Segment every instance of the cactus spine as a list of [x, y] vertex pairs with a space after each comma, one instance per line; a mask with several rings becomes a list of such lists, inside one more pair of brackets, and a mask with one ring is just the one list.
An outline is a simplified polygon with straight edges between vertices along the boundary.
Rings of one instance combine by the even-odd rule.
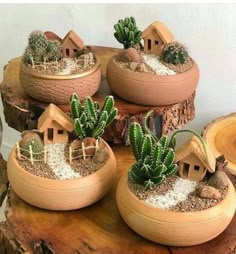
[[134, 17], [127, 17], [123, 20], [119, 20], [117, 24], [114, 25], [115, 32], [114, 35], [118, 42], [122, 43], [124, 45], [124, 49], [126, 49], [132, 47], [136, 44], [140, 43], [141, 39], [141, 35], [142, 33], [136, 25], [136, 22]]
[[98, 102], [94, 102], [91, 97], [86, 97], [83, 104], [80, 101], [77, 95], [73, 93], [70, 98], [71, 115], [74, 121], [74, 127], [80, 141], [86, 137], [93, 137], [97, 139], [103, 134], [106, 127], [107, 126], [112, 123], [116, 116], [118, 111], [114, 106], [114, 100], [112, 96], [106, 96], [104, 104], [100, 110], [100, 106]]

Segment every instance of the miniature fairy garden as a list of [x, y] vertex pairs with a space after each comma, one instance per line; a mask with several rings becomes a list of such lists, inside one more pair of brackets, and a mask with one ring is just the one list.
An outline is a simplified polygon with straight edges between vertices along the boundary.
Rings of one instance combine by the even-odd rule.
[[[22, 138], [13, 149], [8, 160], [8, 170], [9, 180], [13, 189], [21, 198], [30, 203], [39, 207], [55, 210], [68, 210], [80, 208], [91, 204], [95, 202], [105, 195], [111, 187], [114, 180], [116, 163], [114, 155], [110, 147], [101, 137], [105, 129], [115, 118], [118, 112], [114, 105], [114, 100], [112, 96], [106, 96], [103, 106], [88, 96], [82, 104], [77, 94], [73, 93], [70, 98], [71, 116], [69, 116], [54, 104], [50, 104], [42, 114], [38, 120], [38, 129], [24, 132], [23, 131]], [[52, 203], [52, 198], [56, 199], [61, 198], [56, 203]], [[20, 184], [23, 180], [24, 184]], [[83, 192], [87, 192], [86, 196]]]
[[125, 48], [112, 58], [108, 64], [107, 71], [107, 78], [112, 90], [119, 96], [124, 99], [138, 104], [147, 105], [170, 105], [185, 100], [193, 94], [197, 86], [199, 77], [199, 73], [197, 65], [191, 57], [187, 48], [180, 42], [175, 40], [174, 36], [168, 28], [162, 23], [157, 21], [148, 26], [143, 32], [138, 28], [134, 17], [126, 17], [125, 19], [121, 19], [114, 26], [115, 31], [114, 36]]
[[[185, 130], [192, 132], [194, 136], [183, 148], [178, 150], [175, 157], [175, 136], [184, 130], [175, 131], [170, 138], [163, 136], [158, 140], [151, 131], [147, 128], [147, 118], [145, 118], [145, 132], [143, 133], [142, 127], [137, 123], [130, 124], [129, 135], [131, 147], [137, 161], [131, 168], [129, 172], [129, 187], [134, 194], [141, 200], [150, 205], [161, 209], [173, 211], [188, 212], [199, 211], [213, 206], [220, 202], [226, 195], [228, 182], [224, 172], [217, 172], [208, 179], [204, 178], [207, 170], [213, 174], [215, 171], [215, 158], [208, 148], [203, 138], [193, 131]], [[179, 177], [177, 174], [179, 169]]]
[[[164, 136], [158, 139], [148, 127], [148, 120], [153, 111], [151, 110], [146, 115], [144, 119], [143, 126], [136, 122], [131, 123], [129, 130], [129, 138], [132, 151], [136, 161], [131, 167], [121, 178], [118, 185], [116, 197], [119, 210], [126, 223], [136, 232], [146, 238], [153, 241], [164, 244], [178, 246], [185, 246], [199, 244], [209, 240], [221, 233], [229, 224], [235, 212], [236, 207], [235, 200], [236, 197], [234, 188], [226, 173], [216, 167], [216, 159], [205, 140], [193, 130], [175, 130], [170, 137]], [[176, 150], [176, 134], [185, 132], [193, 134], [193, 137]], [[180, 227], [184, 227], [184, 231], [178, 232]], [[192, 227], [196, 227], [193, 233]], [[227, 210], [227, 214], [223, 213]]]
[[85, 46], [83, 40], [73, 31], [68, 32], [64, 38], [62, 39], [52, 32], [33, 31], [28, 38], [28, 44], [22, 57], [20, 69], [20, 82], [26, 93], [31, 97], [42, 102], [58, 104], [64, 104], [68, 103], [70, 95], [73, 92], [77, 93], [82, 101], [87, 96], [91, 96], [95, 94], [99, 87], [101, 82], [101, 68], [99, 59], [91, 51], [89, 47]]
[[[106, 162], [109, 156], [103, 140], [99, 138], [103, 133], [105, 128], [113, 121], [118, 111], [114, 106], [114, 100], [112, 96], [106, 97], [103, 107], [101, 109], [99, 104], [91, 99], [91, 97], [87, 97], [82, 105], [76, 93], [71, 95], [71, 113], [72, 119], [51, 103], [38, 120], [38, 130], [34, 131], [27, 131], [22, 133], [22, 138], [17, 145], [18, 162], [28, 172], [35, 175], [51, 179], [71, 179], [83, 177], [93, 173], [103, 166]], [[68, 144], [68, 131], [73, 132], [73, 125], [78, 138]], [[42, 134], [45, 137], [42, 139]]]

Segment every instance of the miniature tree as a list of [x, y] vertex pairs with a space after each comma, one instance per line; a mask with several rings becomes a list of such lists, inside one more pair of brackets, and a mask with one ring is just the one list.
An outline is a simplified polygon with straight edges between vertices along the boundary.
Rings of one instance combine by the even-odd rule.
[[70, 98], [71, 114], [74, 121], [74, 127], [79, 139], [82, 140], [86, 137], [93, 137], [97, 140], [103, 134], [105, 129], [115, 118], [118, 112], [117, 108], [114, 107], [114, 100], [112, 96], [106, 96], [104, 104], [101, 108], [98, 102], [94, 102], [91, 97], [86, 97], [84, 101], [83, 106], [81, 103], [77, 95], [73, 93]]
[[169, 139], [167, 136], [162, 136], [159, 140], [154, 134], [147, 126], [147, 120], [150, 115], [154, 111], [150, 110], [146, 115], [144, 119], [144, 128], [142, 128], [140, 124], [135, 122], [130, 125], [129, 130], [129, 137], [131, 148], [136, 159], [136, 163], [134, 163], [128, 173], [129, 177], [132, 181], [145, 187], [145, 189], [151, 189], [155, 184], [160, 184], [168, 177], [174, 174], [178, 171], [178, 165], [174, 162], [175, 158], [176, 135], [181, 132], [189, 132], [195, 135], [200, 140], [203, 145], [204, 151], [207, 157], [206, 146], [205, 142], [201, 136], [195, 132], [191, 130], [176, 130]]
[[127, 17], [123, 20], [119, 20], [117, 24], [114, 25], [115, 32], [114, 35], [118, 42], [122, 43], [124, 45], [124, 49], [131, 48], [129, 47], [134, 47], [135, 45], [140, 43], [141, 39], [141, 35], [142, 33], [136, 25], [136, 22], [134, 17]]
[[170, 63], [175, 65], [182, 64], [182, 65], [186, 63], [189, 58], [189, 54], [185, 46], [182, 44], [176, 41], [174, 42], [173, 42], [166, 44], [162, 52], [161, 56], [161, 60], [166, 63]]

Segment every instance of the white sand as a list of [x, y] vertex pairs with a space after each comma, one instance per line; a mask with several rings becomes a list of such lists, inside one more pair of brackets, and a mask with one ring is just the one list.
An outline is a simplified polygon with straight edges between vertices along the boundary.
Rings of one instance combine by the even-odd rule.
[[65, 63], [65, 68], [61, 71], [55, 74], [60, 75], [68, 75], [72, 73], [76, 68], [76, 61], [72, 58], [63, 58], [63, 60]]
[[164, 210], [167, 210], [182, 201], [186, 200], [189, 194], [195, 190], [197, 185], [197, 183], [193, 181], [186, 179], [179, 178], [175, 183], [172, 190], [168, 192], [164, 195], [156, 195], [151, 196], [145, 200], [143, 201], [150, 205]]
[[56, 143], [57, 144], [53, 144], [47, 145], [47, 163], [52, 170], [59, 179], [69, 179], [80, 178], [81, 176], [80, 174], [75, 172], [71, 167], [70, 164], [67, 163], [65, 159], [64, 151], [66, 144], [62, 144]]
[[143, 57], [145, 63], [158, 75], [175, 75], [176, 73], [176, 72], [170, 69], [161, 63], [159, 59], [159, 56], [147, 54], [144, 54]]

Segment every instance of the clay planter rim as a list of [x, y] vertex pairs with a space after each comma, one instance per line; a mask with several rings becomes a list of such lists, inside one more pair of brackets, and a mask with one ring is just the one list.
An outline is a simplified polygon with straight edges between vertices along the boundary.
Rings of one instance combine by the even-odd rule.
[[22, 71], [29, 74], [30, 75], [38, 78], [52, 80], [63, 80], [76, 79], [78, 78], [87, 76], [93, 73], [99, 69], [101, 65], [100, 62], [100, 61], [97, 56], [94, 55], [95, 61], [95, 65], [90, 69], [80, 73], [78, 73], [67, 75], [50, 75], [42, 74], [38, 72], [32, 68], [28, 67], [21, 61], [21, 65], [20, 67], [21, 71]]
[[[34, 181], [35, 183], [36, 181], [38, 186], [41, 183], [43, 183], [43, 186], [46, 182], [50, 187], [52, 183], [54, 187], [58, 190], [58, 189], [65, 190], [65, 183], [70, 185], [71, 186], [75, 185], [78, 186], [78, 181], [80, 181], [81, 186], [85, 181], [86, 185], [82, 185], [85, 187], [89, 186], [89, 178], [93, 177], [97, 174], [101, 174], [106, 164], [111, 163], [112, 160], [116, 160], [112, 150], [108, 144], [102, 139], [101, 139], [105, 145], [109, 153], [109, 158], [103, 166], [95, 172], [87, 176], [81, 177], [82, 178], [66, 179], [50, 179], [34, 175], [25, 170], [24, 168], [20, 166], [16, 157], [17, 150], [16, 145], [13, 148], [9, 156], [14, 163], [14, 164], [18, 166], [18, 171], [19, 169], [23, 177], [22, 177], [23, 179], [24, 175], [30, 177], [33, 182], [32, 183], [31, 182], [32, 186]], [[104, 175], [103, 179], [105, 179], [107, 175]], [[9, 160], [8, 158], [8, 162], [9, 164]], [[47, 188], [50, 189], [52, 188]]]
[[[150, 210], [149, 211], [149, 216], [145, 214], [145, 217], [155, 220], [157, 216], [156, 212], [158, 211], [158, 219], [163, 220], [161, 221], [176, 223], [177, 219], [179, 224], [179, 222], [187, 223], [188, 222], [195, 223], [199, 223], [199, 222], [203, 223], [208, 220], [208, 216], [204, 216], [205, 214], [212, 211], [217, 210], [224, 206], [224, 205], [227, 201], [228, 197], [230, 196], [232, 192], [236, 192], [233, 185], [229, 178], [228, 179], [228, 190], [226, 195], [224, 199], [214, 206], [200, 211], [190, 212], [177, 212], [173, 211], [163, 210], [159, 208], [151, 206], [152, 205], [147, 204], [140, 200], [132, 193], [128, 186], [128, 176], [126, 172], [121, 178], [118, 184], [119, 185], [121, 185], [127, 189], [127, 193], [131, 198], [133, 204], [133, 202], [138, 203], [140, 209], [135, 209], [133, 208], [134, 211], [141, 214], [138, 210], [142, 210], [142, 208]], [[183, 218], [183, 214], [188, 217]], [[236, 202], [236, 197], [235, 200]], [[197, 219], [196, 217], [197, 214]]]
[[[191, 79], [191, 77], [187, 78], [184, 76], [188, 76], [190, 72], [195, 71], [193, 70], [197, 69], [199, 73], [199, 69], [197, 63], [191, 58], [192, 62], [193, 60], [193, 64], [192, 68], [185, 72], [181, 73], [177, 73], [173, 75], [162, 75], [148, 74], [136, 72], [133, 71], [125, 68], [120, 67], [118, 63], [115, 61], [115, 57], [117, 56], [113, 56], [110, 60], [117, 68], [122, 69], [122, 70], [124, 73], [128, 73], [132, 72], [135, 78], [136, 75], [138, 81], [139, 80], [141, 79], [145, 81], [147, 78], [148, 76], [149, 82], [153, 82], [156, 83], [156, 76], [158, 76], [158, 80], [163, 83], [168, 82], [175, 81], [179, 81]], [[124, 75], [120, 75], [119, 73], [120, 76], [125, 77]], [[134, 77], [133, 80], [136, 80]], [[175, 85], [174, 83], [173, 85]], [[109, 66], [109, 63], [108, 64]], [[158, 84], [157, 85], [158, 87]]]

